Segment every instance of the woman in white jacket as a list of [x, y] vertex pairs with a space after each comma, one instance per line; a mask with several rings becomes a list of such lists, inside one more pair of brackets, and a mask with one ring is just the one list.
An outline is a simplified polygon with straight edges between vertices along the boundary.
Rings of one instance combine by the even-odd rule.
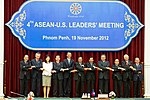
[[[47, 55], [46, 56], [45, 62], [43, 62], [43, 68], [42, 79], [42, 83], [44, 95], [44, 98], [48, 98], [49, 96], [51, 84], [51, 78], [52, 72], [53, 64], [54, 63], [50, 62], [50, 57], [51, 56]], [[46, 91], [46, 90], [47, 90], [48, 91]], [[47, 95], [46, 93], [47, 92]]]

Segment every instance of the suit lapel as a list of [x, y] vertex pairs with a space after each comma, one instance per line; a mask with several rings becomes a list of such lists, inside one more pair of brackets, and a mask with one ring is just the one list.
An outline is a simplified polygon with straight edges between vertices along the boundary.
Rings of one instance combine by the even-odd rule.
[[102, 61], [103, 66], [105, 67], [106, 65], [106, 61], [104, 62]]
[[136, 65], [136, 69], [138, 69], [139, 65]]
[[70, 64], [67, 58], [66, 60], [68, 61], [66, 61], [68, 65], [69, 67], [71, 62], [71, 61], [70, 59]]
[[131, 65], [131, 61], [128, 60], [128, 64]]

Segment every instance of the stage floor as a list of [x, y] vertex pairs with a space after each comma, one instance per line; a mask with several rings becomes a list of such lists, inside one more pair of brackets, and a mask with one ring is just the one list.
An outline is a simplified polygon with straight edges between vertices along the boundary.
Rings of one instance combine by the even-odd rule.
[[[49, 98], [34, 98], [34, 100], [94, 100], [93, 98], [89, 99], [73, 98], [60, 98], [53, 97]], [[116, 98], [114, 99], [108, 99], [111, 100], [150, 100], [150, 98]], [[6, 98], [8, 99], [3, 99], [6, 100], [27, 100], [24, 98]], [[105, 99], [98, 99], [99, 100], [107, 100]], [[98, 100], [96, 99], [95, 100]]]

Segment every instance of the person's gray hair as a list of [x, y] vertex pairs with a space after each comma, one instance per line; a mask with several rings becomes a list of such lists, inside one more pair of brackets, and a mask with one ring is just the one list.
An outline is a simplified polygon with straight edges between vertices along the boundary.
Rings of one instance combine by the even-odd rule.
[[130, 57], [126, 54], [125, 53], [124, 58], [127, 57], [129, 58]]
[[42, 53], [38, 52], [34, 55], [36, 56], [37, 55], [42, 55], [40, 54]]
[[102, 54], [101, 57], [103, 56], [107, 57], [106, 56], [105, 54]]

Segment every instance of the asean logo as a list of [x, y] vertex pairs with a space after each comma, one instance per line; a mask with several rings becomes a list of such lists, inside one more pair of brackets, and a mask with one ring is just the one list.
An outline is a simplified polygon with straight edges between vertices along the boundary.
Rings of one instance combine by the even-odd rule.
[[82, 9], [82, 6], [78, 3], [73, 3], [70, 7], [70, 11], [73, 15], [77, 15], [81, 13]]

